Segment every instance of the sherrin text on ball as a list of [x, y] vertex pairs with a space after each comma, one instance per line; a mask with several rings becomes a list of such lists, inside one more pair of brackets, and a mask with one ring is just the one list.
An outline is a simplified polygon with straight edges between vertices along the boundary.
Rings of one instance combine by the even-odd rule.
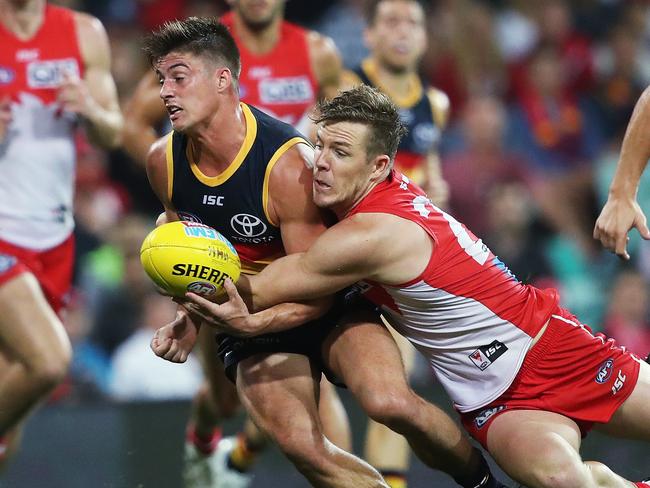
[[181, 296], [190, 291], [209, 298], [221, 292], [224, 282], [228, 278], [236, 282], [240, 276], [241, 266], [239, 257], [234, 247], [226, 238], [213, 228], [199, 223], [183, 221], [175, 221], [158, 226], [144, 239], [140, 252], [141, 263], [146, 273], [158, 287], [173, 296]]

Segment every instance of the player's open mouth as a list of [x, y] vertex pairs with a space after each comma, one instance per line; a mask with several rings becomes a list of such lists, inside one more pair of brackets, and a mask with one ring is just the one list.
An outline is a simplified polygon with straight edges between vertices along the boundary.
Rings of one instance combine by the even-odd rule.
[[330, 189], [332, 187], [320, 180], [317, 179], [313, 181], [316, 188], [317, 189], [321, 191]]
[[178, 114], [182, 109], [179, 107], [171, 105], [168, 105], [166, 106], [170, 119], [174, 119], [176, 114]]

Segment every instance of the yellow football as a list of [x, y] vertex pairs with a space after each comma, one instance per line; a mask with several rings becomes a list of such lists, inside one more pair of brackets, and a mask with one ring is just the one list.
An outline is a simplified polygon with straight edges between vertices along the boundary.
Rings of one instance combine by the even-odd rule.
[[156, 285], [169, 294], [180, 297], [189, 291], [208, 297], [213, 296], [221, 292], [225, 279], [230, 278], [234, 283], [239, 279], [241, 268], [240, 259], [233, 245], [222, 235], [211, 227], [193, 222], [175, 221], [158, 226], [144, 239], [140, 252], [141, 263], [146, 273]]

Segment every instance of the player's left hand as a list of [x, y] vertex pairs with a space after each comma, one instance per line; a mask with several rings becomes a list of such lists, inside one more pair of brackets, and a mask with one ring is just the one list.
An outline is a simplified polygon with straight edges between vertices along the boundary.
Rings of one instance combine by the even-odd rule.
[[221, 304], [214, 303], [196, 294], [189, 292], [185, 296], [186, 300], [177, 300], [185, 309], [199, 317], [208, 325], [226, 333], [239, 336], [244, 336], [253, 335], [257, 330], [254, 315], [250, 314], [248, 308], [238, 292], [236, 287], [231, 280], [227, 279], [223, 285], [229, 299]]
[[97, 104], [91, 95], [85, 82], [77, 76], [66, 71], [63, 75], [63, 80], [58, 89], [57, 96], [57, 100], [62, 110], [77, 114], [83, 117], [88, 117], [94, 111]]
[[187, 359], [197, 340], [199, 327], [186, 310], [179, 309], [176, 318], [171, 322], [157, 329], [151, 341], [150, 346], [154, 353], [158, 356], [171, 362], [180, 363], [184, 363]]

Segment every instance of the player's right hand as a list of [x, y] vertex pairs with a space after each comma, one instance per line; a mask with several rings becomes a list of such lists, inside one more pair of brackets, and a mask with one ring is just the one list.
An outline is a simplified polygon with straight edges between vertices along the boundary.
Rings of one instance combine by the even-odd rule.
[[176, 318], [171, 322], [157, 329], [151, 341], [150, 346], [153, 351], [157, 356], [174, 363], [185, 363], [197, 340], [199, 327], [191, 318], [186, 310], [179, 308]]
[[602, 245], [607, 249], [613, 252], [623, 259], [628, 260], [630, 259], [627, 249], [627, 244], [629, 240], [628, 233], [632, 228], [636, 228], [644, 239], [650, 240], [650, 233], [646, 221], [646, 217], [636, 201], [633, 199], [615, 198], [610, 196], [602, 211], [596, 222], [593, 234], [594, 238], [601, 241]]
[[11, 100], [8, 96], [4, 96], [0, 101], [0, 144], [4, 141], [7, 135], [8, 130], [9, 126], [13, 119], [11, 107]]

